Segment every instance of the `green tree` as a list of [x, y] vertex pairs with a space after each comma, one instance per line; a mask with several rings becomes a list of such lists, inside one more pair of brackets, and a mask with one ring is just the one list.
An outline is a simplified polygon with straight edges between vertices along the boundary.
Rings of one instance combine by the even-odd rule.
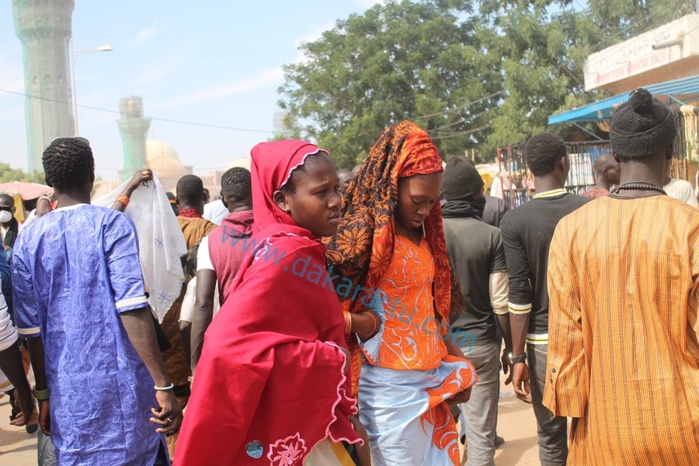
[[[591, 54], [677, 18], [691, 11], [691, 3], [686, 0], [590, 0], [583, 9], [580, 1], [559, 1], [541, 0], [533, 2], [486, 0], [480, 3], [480, 20], [484, 28], [493, 32], [490, 49], [501, 57], [502, 80], [506, 93], [500, 109], [492, 121], [493, 131], [484, 149], [492, 154], [494, 148], [526, 140], [531, 135], [546, 130], [558, 133], [565, 139], [571, 139], [580, 131], [569, 125], [559, 125], [547, 128], [548, 116], [607, 97], [609, 93], [604, 91], [588, 92], [584, 89], [583, 67], [586, 59]], [[591, 132], [598, 129], [588, 125]]]
[[402, 119], [411, 119], [428, 131], [444, 156], [459, 154], [473, 147], [479, 152], [481, 160], [493, 159], [495, 148], [523, 141], [535, 133], [545, 130], [557, 132], [566, 139], [580, 136], [580, 131], [569, 125], [547, 126], [548, 116], [606, 97], [605, 92], [585, 92], [582, 67], [590, 54], [692, 12], [693, 2], [688, 0], [490, 0], [474, 2], [455, 0], [402, 0], [377, 5], [360, 15], [352, 15], [324, 33], [319, 40], [300, 46], [307, 59], [301, 63], [285, 66], [285, 81], [280, 90], [280, 105], [301, 122], [300, 135], [328, 148], [341, 166], [348, 168], [363, 158], [385, 126]]
[[31, 173], [27, 173], [20, 169], [14, 169], [8, 164], [0, 162], [0, 183], [16, 181], [25, 182], [33, 182], [43, 184], [45, 184], [45, 182], [43, 174], [38, 172]]
[[333, 29], [325, 32], [319, 40], [300, 46], [308, 60], [300, 63], [284, 66], [285, 82], [280, 89], [280, 105], [301, 122], [301, 136], [315, 140], [321, 147], [327, 147], [340, 166], [349, 169], [364, 157], [383, 130], [393, 123], [407, 118], [420, 125], [430, 133], [443, 155], [462, 154], [466, 149], [477, 146], [486, 140], [489, 133], [490, 110], [494, 108], [502, 88], [498, 74], [498, 59], [482, 50], [483, 45], [474, 30], [478, 26], [473, 17], [463, 13], [469, 6], [468, 2], [427, 0], [419, 2], [402, 1], [376, 5], [361, 15], [351, 15], [348, 19], [339, 21]]

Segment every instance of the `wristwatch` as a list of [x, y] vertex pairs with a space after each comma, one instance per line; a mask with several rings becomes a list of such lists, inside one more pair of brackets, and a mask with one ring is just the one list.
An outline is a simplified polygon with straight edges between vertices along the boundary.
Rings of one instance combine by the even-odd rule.
[[512, 352], [508, 353], [508, 357], [513, 365], [518, 363], [525, 362], [526, 360], [526, 353], [522, 353], [521, 355], [515, 357]]

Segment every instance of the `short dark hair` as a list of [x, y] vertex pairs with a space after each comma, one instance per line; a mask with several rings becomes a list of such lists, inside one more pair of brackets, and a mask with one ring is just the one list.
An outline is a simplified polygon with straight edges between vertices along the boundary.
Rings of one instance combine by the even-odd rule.
[[178, 199], [185, 204], [195, 204], [203, 201], [204, 195], [203, 181], [197, 175], [188, 174], [179, 179], [176, 186], [176, 194]]
[[551, 173], [555, 168], [557, 162], [567, 155], [567, 149], [562, 139], [557, 135], [550, 133], [541, 133], [530, 138], [526, 143], [524, 149], [524, 153], [527, 166], [534, 176], [542, 176]]
[[43, 152], [42, 161], [46, 181], [48, 185], [60, 191], [65, 191], [75, 187], [79, 187], [94, 178], [94, 159], [92, 151], [88, 143], [83, 138], [58, 138], [51, 142], [49, 146]]
[[235, 167], [226, 171], [221, 178], [221, 192], [223, 197], [231, 196], [238, 200], [249, 200], [252, 198], [251, 185], [251, 172], [245, 168], [239, 167]]
[[14, 198], [10, 194], [4, 193], [0, 193], [0, 199], [4, 199], [8, 201], [8, 203], [12, 206], [14, 206]]
[[296, 190], [295, 182], [300, 180], [307, 175], [307, 167], [318, 163], [322, 158], [334, 165], [334, 162], [326, 152], [322, 151], [310, 155], [305, 159], [304, 163], [293, 170], [288, 180], [280, 189], [287, 194], [295, 194]]

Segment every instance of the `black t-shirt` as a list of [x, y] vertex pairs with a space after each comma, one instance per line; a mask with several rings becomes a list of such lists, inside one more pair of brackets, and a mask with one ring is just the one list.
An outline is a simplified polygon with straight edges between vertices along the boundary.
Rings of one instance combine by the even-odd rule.
[[452, 268], [458, 279], [468, 303], [468, 308], [460, 312], [451, 325], [458, 334], [461, 347], [476, 343], [495, 342], [496, 329], [495, 318], [490, 299], [489, 282], [491, 272], [506, 271], [506, 266], [500, 231], [498, 228], [493, 227], [474, 217], [464, 217], [462, 218], [444, 218], [444, 228], [447, 250]]
[[520, 305], [532, 304], [529, 328], [529, 334], [548, 334], [547, 264], [550, 243], [556, 226], [561, 219], [586, 203], [592, 200], [568, 193], [547, 197], [536, 197], [522, 205], [505, 213], [501, 223], [501, 229], [509, 279], [509, 303]]
[[507, 203], [503, 200], [492, 196], [485, 195], [486, 202], [482, 217], [482, 220], [487, 224], [495, 227], [500, 228], [500, 224], [505, 213], [508, 209]]

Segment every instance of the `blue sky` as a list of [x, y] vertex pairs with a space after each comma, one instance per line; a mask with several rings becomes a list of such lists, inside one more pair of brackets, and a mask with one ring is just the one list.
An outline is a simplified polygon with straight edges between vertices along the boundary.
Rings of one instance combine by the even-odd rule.
[[[166, 141], [175, 148], [184, 164], [194, 166], [195, 172], [202, 174], [214, 169], [224, 169], [232, 160], [248, 154], [253, 145], [271, 136], [273, 114], [277, 110], [278, 88], [283, 82], [282, 65], [303, 59], [296, 48], [301, 42], [314, 40], [350, 14], [363, 12], [378, 1], [369, 0], [338, 0], [210, 1], [76, 0], [73, 22], [74, 51], [93, 49], [107, 43], [114, 48], [113, 52], [81, 55], [76, 59], [76, 84], [78, 104], [117, 112], [120, 98], [132, 95], [142, 96], [145, 116], [245, 129], [241, 131], [180, 124], [153, 120], [148, 138]], [[27, 169], [26, 135], [24, 115], [25, 97], [10, 92], [24, 92], [22, 48], [15, 34], [11, 1], [5, 1], [0, 8], [0, 135], [3, 147], [0, 151], [0, 160], [16, 168]], [[116, 123], [119, 114], [78, 107], [80, 135], [90, 140], [95, 154], [97, 173], [106, 179], [115, 179], [122, 164], [122, 143]]]

